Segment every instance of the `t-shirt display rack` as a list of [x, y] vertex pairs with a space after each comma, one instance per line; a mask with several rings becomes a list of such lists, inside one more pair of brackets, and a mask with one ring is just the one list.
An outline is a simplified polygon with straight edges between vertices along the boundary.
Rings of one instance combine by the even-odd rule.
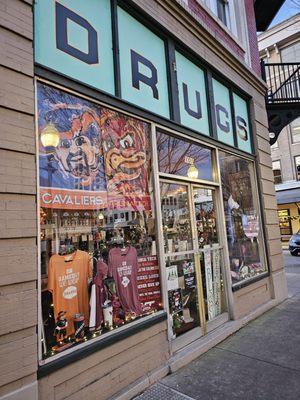
[[[42, 254], [44, 265], [42, 300], [43, 308], [43, 325], [41, 330], [44, 358], [48, 357], [117, 328], [134, 320], [154, 312], [144, 309], [139, 299], [137, 278], [138, 266], [138, 255], [151, 254], [156, 251], [155, 241], [153, 235], [148, 234], [146, 226], [143, 233], [143, 241], [139, 240], [141, 235], [141, 227], [132, 225], [122, 226], [97, 226], [98, 221], [86, 219], [79, 225], [87, 229], [88, 233], [59, 233], [59, 245], [57, 245], [56, 232], [53, 224], [46, 223], [47, 210], [42, 209], [43, 220], [41, 235], [45, 242], [43, 247], [45, 252], [52, 254], [49, 260]], [[56, 224], [58, 214], [62, 215], [65, 213], [53, 210], [51, 218], [56, 214]], [[78, 222], [73, 221], [66, 226], [77, 226]], [[66, 222], [58, 221], [60, 226], [65, 226]], [[64, 214], [64, 219], [70, 217]], [[58, 248], [59, 252], [53, 252]]]

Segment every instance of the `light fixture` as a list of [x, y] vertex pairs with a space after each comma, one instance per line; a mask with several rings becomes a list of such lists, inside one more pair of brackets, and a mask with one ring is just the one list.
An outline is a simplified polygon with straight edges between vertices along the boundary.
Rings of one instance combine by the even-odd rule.
[[99, 221], [100, 220], [103, 220], [104, 219], [104, 215], [101, 211], [98, 216]]
[[274, 132], [270, 132], [269, 135], [270, 139], [274, 139], [275, 137], [275, 133]]
[[194, 164], [191, 164], [188, 169], [187, 174], [188, 178], [193, 179], [197, 179], [198, 177], [199, 172], [198, 170]]
[[42, 130], [41, 135], [41, 141], [43, 146], [46, 147], [57, 147], [59, 143], [60, 138], [58, 130], [55, 127], [53, 123], [50, 123], [46, 125], [46, 127]]

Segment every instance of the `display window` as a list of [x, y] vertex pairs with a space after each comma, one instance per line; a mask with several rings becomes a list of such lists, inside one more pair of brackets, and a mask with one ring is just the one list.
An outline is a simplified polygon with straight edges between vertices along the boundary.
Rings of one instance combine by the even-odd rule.
[[174, 175], [192, 179], [198, 179], [212, 181], [213, 179], [212, 156], [212, 150], [203, 146], [164, 133], [159, 131], [157, 134], [157, 148], [159, 167], [159, 172], [162, 173]]
[[227, 236], [230, 263], [231, 277], [233, 286], [239, 284], [244, 281], [257, 277], [267, 271], [264, 254], [263, 237], [259, 212], [257, 187], [255, 179], [253, 162], [247, 160], [231, 154], [220, 151], [219, 155], [222, 185], [223, 197]]
[[37, 116], [39, 163], [40, 248], [41, 282], [41, 337], [43, 358], [47, 358], [112, 331], [155, 312], [162, 308], [159, 269], [158, 265], [151, 151], [150, 139], [151, 125], [51, 86], [37, 82]]
[[281, 209], [277, 211], [279, 220], [280, 235], [287, 235], [291, 236], [292, 234], [292, 226], [291, 221], [290, 210], [288, 209]]

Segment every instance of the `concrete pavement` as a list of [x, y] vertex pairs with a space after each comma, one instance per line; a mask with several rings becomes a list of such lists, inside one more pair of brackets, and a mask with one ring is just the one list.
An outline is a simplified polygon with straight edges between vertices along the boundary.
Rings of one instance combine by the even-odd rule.
[[284, 250], [289, 294], [289, 298], [285, 302], [253, 321], [236, 333], [185, 367], [161, 380], [136, 398], [136, 400], [228, 400], [235, 399], [258, 400], [298, 400], [300, 396], [300, 257], [294, 257]]

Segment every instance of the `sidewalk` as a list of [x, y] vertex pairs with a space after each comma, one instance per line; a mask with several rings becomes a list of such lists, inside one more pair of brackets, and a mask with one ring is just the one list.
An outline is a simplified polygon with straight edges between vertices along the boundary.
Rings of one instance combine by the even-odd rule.
[[300, 260], [297, 256], [291, 261], [296, 265], [291, 265], [286, 268], [289, 292], [289, 297], [285, 302], [266, 313], [185, 367], [163, 379], [135, 399], [138, 400], [228, 400], [235, 399], [258, 400], [298, 400], [300, 396]]

